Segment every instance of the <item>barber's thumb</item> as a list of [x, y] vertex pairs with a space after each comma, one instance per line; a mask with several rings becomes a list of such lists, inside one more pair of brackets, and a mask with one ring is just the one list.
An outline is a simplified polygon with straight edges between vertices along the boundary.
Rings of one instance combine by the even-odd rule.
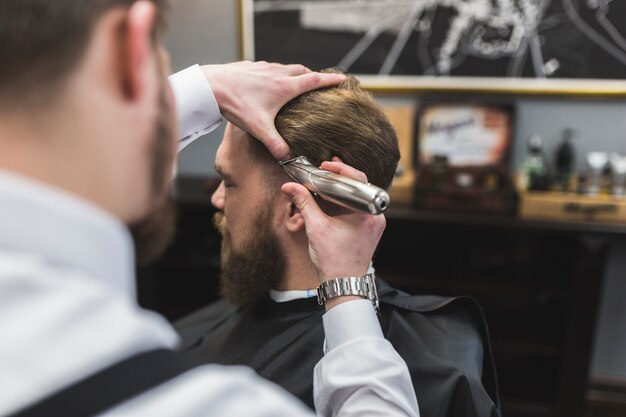
[[290, 158], [290, 149], [288, 145], [278, 132], [273, 124], [272, 126], [268, 128], [267, 134], [265, 136], [262, 140], [263, 143], [273, 156], [275, 158], [280, 161], [284, 161]]
[[290, 182], [282, 185], [281, 190], [292, 202], [302, 214], [304, 216], [305, 222], [310, 222], [315, 217], [323, 216], [323, 213], [317, 204], [312, 194], [303, 186], [297, 183]]

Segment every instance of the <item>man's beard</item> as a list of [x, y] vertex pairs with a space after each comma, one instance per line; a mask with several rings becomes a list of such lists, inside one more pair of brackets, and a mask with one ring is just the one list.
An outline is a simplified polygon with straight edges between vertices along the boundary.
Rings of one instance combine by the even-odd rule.
[[285, 270], [286, 260], [277, 236], [270, 227], [270, 210], [263, 209], [256, 217], [253, 226], [255, 233], [246, 240], [240, 250], [235, 250], [232, 245], [230, 234], [222, 213], [215, 213], [214, 222], [216, 227], [222, 236], [221, 263], [221, 295], [236, 305], [243, 305], [252, 303], [268, 296], [269, 290], [278, 286], [282, 280]]
[[169, 118], [172, 110], [166, 98], [165, 87], [162, 87], [159, 96], [160, 113], [155, 122], [152, 146], [150, 150], [151, 192], [150, 200], [154, 202], [150, 212], [141, 220], [129, 226], [135, 244], [136, 262], [141, 265], [149, 263], [159, 257], [167, 248], [173, 239], [176, 227], [176, 208], [173, 200], [169, 193], [169, 186], [170, 175], [169, 170], [173, 149], [171, 144], [174, 133], [174, 128]]

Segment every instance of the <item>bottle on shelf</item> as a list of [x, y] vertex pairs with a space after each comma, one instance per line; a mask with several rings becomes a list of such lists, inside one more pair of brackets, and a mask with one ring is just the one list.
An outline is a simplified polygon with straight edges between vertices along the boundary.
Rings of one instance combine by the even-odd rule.
[[614, 196], [621, 197], [626, 197], [626, 156], [618, 153], [612, 153], [610, 157], [610, 162], [612, 170], [612, 184], [611, 191]]
[[556, 150], [555, 157], [556, 183], [557, 189], [561, 191], [566, 192], [571, 190], [571, 185], [574, 175], [576, 159], [576, 153], [574, 145], [572, 142], [574, 135], [574, 129], [568, 128], [562, 129], [562, 139]]
[[595, 151], [587, 153], [587, 164], [589, 169], [589, 173], [586, 184], [585, 191], [587, 195], [598, 195], [602, 193], [605, 174], [609, 160], [609, 154], [606, 152]]
[[549, 189], [549, 173], [547, 161], [543, 151], [543, 144], [540, 136], [535, 134], [531, 136], [528, 142], [528, 154], [522, 164], [520, 170], [520, 177], [519, 185], [522, 190], [533, 191], [544, 191]]

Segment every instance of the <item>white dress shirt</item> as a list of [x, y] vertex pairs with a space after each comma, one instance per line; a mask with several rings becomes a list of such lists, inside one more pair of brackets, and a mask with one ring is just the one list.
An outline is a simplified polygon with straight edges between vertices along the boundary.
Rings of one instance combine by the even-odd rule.
[[[132, 242], [126, 227], [108, 213], [88, 202], [66, 192], [0, 169], [0, 417], [14, 412], [118, 361], [144, 351], [160, 348], [175, 348], [179, 342], [176, 333], [162, 317], [139, 307], [135, 300], [134, 256]], [[360, 416], [365, 415], [418, 415], [417, 404], [406, 365], [383, 337], [370, 301], [362, 300], [342, 304], [324, 315], [324, 325], [329, 351], [315, 368], [315, 398], [318, 415]], [[305, 406], [273, 384], [258, 377], [248, 368], [203, 365], [185, 373], [147, 392], [118, 405], [102, 414], [106, 416], [304, 416], [310, 413]], [[192, 138], [218, 125], [222, 117], [198, 66], [186, 71], [195, 82], [175, 76], [173, 86], [182, 125], [181, 137]]]

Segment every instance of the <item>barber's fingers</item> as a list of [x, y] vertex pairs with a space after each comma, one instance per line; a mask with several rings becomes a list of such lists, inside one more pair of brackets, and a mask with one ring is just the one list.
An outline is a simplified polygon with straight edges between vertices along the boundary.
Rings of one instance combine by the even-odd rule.
[[241, 63], [245, 63], [250, 67], [254, 67], [258, 70], [269, 72], [272, 72], [276, 74], [295, 76], [302, 75], [313, 71], [304, 65], [300, 64], [283, 64], [275, 62], [262, 61], [241, 61]]
[[319, 207], [311, 193], [303, 186], [297, 183], [289, 182], [282, 185], [281, 190], [292, 202], [303, 215], [305, 223], [305, 227], [309, 230], [318, 229], [322, 226], [321, 223], [325, 221], [327, 217]]
[[310, 72], [305, 74], [295, 77], [295, 88], [296, 96], [312, 90], [338, 85], [346, 79], [345, 74], [331, 73]]
[[344, 163], [337, 157], [333, 157], [333, 161], [326, 161], [321, 164], [321, 168], [335, 173], [340, 174], [364, 183], [368, 182], [366, 174]]
[[269, 122], [262, 128], [263, 130], [261, 133], [257, 132], [253, 133], [266, 147], [273, 156], [273, 157], [279, 161], [284, 161], [291, 158], [289, 146], [278, 132], [273, 122]]

